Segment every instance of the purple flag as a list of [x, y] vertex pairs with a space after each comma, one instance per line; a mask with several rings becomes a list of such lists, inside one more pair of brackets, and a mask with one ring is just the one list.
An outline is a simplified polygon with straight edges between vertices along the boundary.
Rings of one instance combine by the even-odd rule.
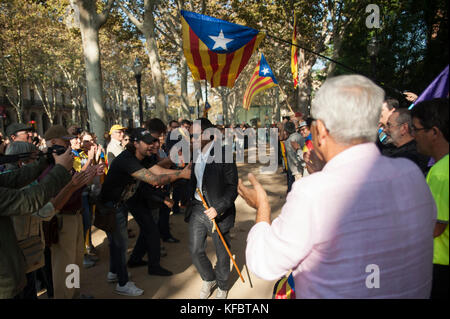
[[434, 98], [445, 98], [449, 96], [449, 64], [433, 81], [422, 93], [417, 99], [408, 109], [413, 109], [414, 105], [419, 103], [423, 101], [430, 100]]

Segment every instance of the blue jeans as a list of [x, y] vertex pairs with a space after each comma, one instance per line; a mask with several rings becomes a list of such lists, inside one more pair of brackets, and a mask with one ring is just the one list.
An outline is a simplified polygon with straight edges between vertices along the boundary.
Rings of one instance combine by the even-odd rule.
[[[117, 274], [118, 278], [119, 285], [121, 286], [125, 285], [128, 281], [127, 259], [128, 237], [127, 225], [128, 209], [125, 205], [119, 205], [116, 210], [116, 226], [114, 232], [107, 232], [107, 236], [109, 241], [110, 255], [110, 272]], [[110, 201], [104, 205], [111, 207], [114, 206]]]

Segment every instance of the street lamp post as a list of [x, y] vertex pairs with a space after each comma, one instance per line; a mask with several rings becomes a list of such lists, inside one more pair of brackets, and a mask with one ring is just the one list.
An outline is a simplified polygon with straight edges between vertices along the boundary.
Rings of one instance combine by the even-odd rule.
[[199, 105], [200, 105], [199, 103], [202, 96], [201, 92], [201, 87], [200, 85], [200, 89], [199, 92], [198, 90], [196, 94], [197, 108], [197, 118], [201, 117], [200, 116], [200, 109]]
[[371, 75], [373, 80], [377, 79], [376, 78], [376, 59], [379, 51], [379, 47], [378, 42], [375, 36], [369, 41], [369, 42], [367, 46], [367, 51], [370, 57], [371, 61]]
[[134, 62], [133, 69], [135, 76], [137, 84], [138, 98], [139, 111], [140, 123], [141, 128], [143, 125], [143, 110], [141, 92], [141, 78], [142, 74], [143, 66], [138, 57], [137, 56]]

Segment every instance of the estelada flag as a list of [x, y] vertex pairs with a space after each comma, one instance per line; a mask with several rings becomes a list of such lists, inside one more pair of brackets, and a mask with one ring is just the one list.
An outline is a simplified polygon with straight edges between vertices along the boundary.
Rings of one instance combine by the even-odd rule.
[[251, 104], [251, 102], [254, 96], [263, 90], [276, 86], [278, 84], [272, 71], [263, 54], [261, 54], [261, 58], [257, 65], [250, 81], [244, 94], [243, 108], [248, 110]]
[[209, 81], [212, 87], [224, 86], [232, 88], [237, 78], [248, 62], [253, 53], [264, 38], [265, 34], [251, 28], [211, 17], [187, 11], [181, 10], [181, 15], [183, 39], [183, 48], [186, 59], [194, 80], [205, 80]]
[[207, 100], [205, 103], [205, 104], [203, 116], [206, 117], [207, 117], [207, 114], [208, 112], [211, 108], [211, 106], [208, 102]]
[[297, 45], [297, 33], [296, 31], [297, 27], [296, 22], [296, 18], [294, 15], [294, 23], [292, 40], [292, 44], [295, 44], [291, 46], [291, 69], [293, 77], [294, 85], [295, 89], [298, 85], [298, 53], [299, 49], [296, 45]]

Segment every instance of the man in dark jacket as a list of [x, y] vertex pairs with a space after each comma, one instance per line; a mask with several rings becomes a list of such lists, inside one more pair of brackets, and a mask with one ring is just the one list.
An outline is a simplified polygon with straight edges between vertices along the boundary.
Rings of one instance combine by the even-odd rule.
[[10, 216], [31, 214], [41, 208], [63, 188], [71, 179], [70, 171], [73, 164], [73, 159], [70, 148], [63, 154], [58, 156], [54, 155], [56, 165], [53, 168], [40, 183], [23, 190], [19, 189], [34, 181], [48, 165], [47, 160], [43, 157], [38, 161], [34, 163], [17, 170], [5, 173], [0, 175], [0, 299], [16, 297], [26, 285], [25, 272], [25, 262], [23, 254], [19, 248]]
[[[237, 190], [238, 178], [237, 168], [235, 162], [225, 163], [225, 157], [220, 146], [219, 142], [212, 139], [199, 137], [202, 149], [193, 154], [194, 162], [189, 187], [189, 198], [191, 202], [187, 211], [186, 216], [189, 223], [189, 247], [193, 262], [204, 282], [200, 294], [200, 299], [207, 299], [217, 283], [218, 287], [216, 299], [225, 299], [229, 288], [228, 283], [230, 271], [230, 258], [216, 230], [212, 233], [214, 218], [229, 247], [230, 241], [229, 233], [234, 224], [236, 211], [234, 202], [238, 194]], [[214, 271], [210, 261], [205, 253], [207, 235], [212, 236], [216, 251], [217, 263]], [[194, 140], [196, 136], [196, 126], [200, 122], [202, 135], [205, 130], [214, 126], [208, 119], [202, 118], [194, 123]], [[196, 189], [200, 190], [209, 208], [205, 210], [200, 196], [196, 193]]]
[[429, 167], [428, 168], [429, 157], [421, 154], [417, 151], [417, 147], [415, 139], [411, 134], [411, 130], [412, 122], [410, 112], [405, 108], [397, 108], [390, 116], [387, 122], [385, 131], [388, 137], [388, 143], [391, 143], [396, 147], [388, 150], [383, 149], [382, 154], [389, 157], [395, 158], [400, 157], [407, 158], [414, 162], [421, 170], [426, 175], [428, 173]]

